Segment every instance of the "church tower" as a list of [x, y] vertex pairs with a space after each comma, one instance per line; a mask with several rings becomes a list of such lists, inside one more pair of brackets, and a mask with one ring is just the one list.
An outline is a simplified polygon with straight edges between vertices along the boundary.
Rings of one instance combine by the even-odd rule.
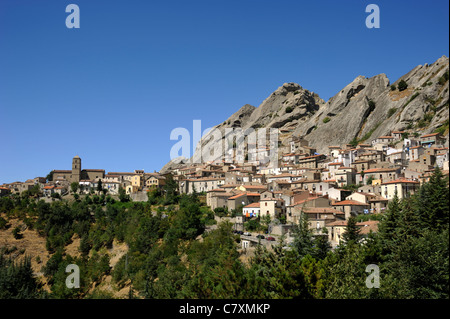
[[81, 178], [81, 159], [79, 156], [75, 156], [73, 159], [72, 164], [72, 178], [71, 182], [79, 182]]

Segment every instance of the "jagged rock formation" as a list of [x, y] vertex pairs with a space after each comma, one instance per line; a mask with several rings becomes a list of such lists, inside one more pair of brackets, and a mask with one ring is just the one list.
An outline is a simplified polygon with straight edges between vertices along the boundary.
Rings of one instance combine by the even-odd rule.
[[[370, 78], [359, 76], [326, 103], [320, 106], [319, 112], [298, 128], [293, 134], [303, 136], [322, 153], [328, 145], [341, 145], [349, 142], [356, 137], [359, 141], [370, 142], [378, 136], [387, 135], [396, 130], [409, 130], [419, 132], [423, 134], [431, 132], [443, 124], [449, 115], [449, 88], [448, 77], [449, 59], [444, 56], [431, 65], [418, 66], [392, 84], [397, 87], [401, 80], [405, 80], [409, 87], [404, 91], [392, 90], [388, 79], [384, 73]], [[443, 77], [447, 71], [447, 80]]]
[[[448, 126], [449, 108], [449, 83], [448, 79], [449, 57], [443, 56], [431, 64], [419, 65], [393, 83], [397, 89], [392, 90], [390, 81], [384, 73], [370, 78], [359, 76], [326, 102], [316, 94], [305, 89], [295, 83], [285, 83], [264, 100], [258, 108], [247, 104], [225, 121], [214, 128], [224, 133], [226, 128], [277, 128], [286, 133], [280, 136], [282, 142], [291, 135], [304, 137], [320, 153], [328, 151], [328, 145], [340, 145], [348, 143], [353, 140], [368, 143], [379, 136], [387, 135], [396, 130], [405, 130], [422, 134], [429, 133], [444, 125]], [[402, 80], [407, 82], [407, 89], [399, 90], [398, 85]], [[206, 145], [211, 137], [207, 134], [198, 144]], [[200, 161], [199, 145], [192, 159], [196, 161]], [[226, 144], [226, 136], [221, 143]], [[445, 133], [448, 137], [448, 128]]]

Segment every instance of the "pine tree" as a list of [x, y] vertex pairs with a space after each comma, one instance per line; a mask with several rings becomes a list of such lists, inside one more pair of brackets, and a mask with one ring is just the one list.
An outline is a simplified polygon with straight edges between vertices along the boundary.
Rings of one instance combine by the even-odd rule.
[[396, 240], [398, 236], [397, 232], [400, 225], [400, 218], [402, 211], [401, 202], [397, 195], [397, 191], [395, 191], [394, 198], [390, 201], [388, 205], [388, 209], [379, 225], [379, 236], [383, 241], [387, 241]]
[[360, 228], [356, 225], [357, 221], [355, 216], [352, 216], [348, 219], [346, 229], [342, 236], [343, 242], [346, 244], [359, 242], [359, 241], [361, 237], [360, 232]]
[[318, 259], [324, 259], [327, 255], [330, 250], [331, 250], [331, 246], [328, 240], [328, 238], [327, 234], [325, 235], [316, 236], [314, 240], [315, 244], [315, 248], [314, 257]]
[[306, 214], [302, 210], [300, 217], [298, 225], [293, 228], [294, 240], [293, 244], [297, 251], [300, 257], [303, 257], [307, 255], [312, 255], [314, 252], [314, 245], [312, 233], [309, 227], [308, 218]]
[[415, 204], [421, 226], [433, 230], [440, 230], [449, 224], [449, 207], [448, 203], [449, 201], [448, 178], [444, 177], [438, 166], [435, 170], [430, 178], [429, 182], [422, 185], [418, 192]]

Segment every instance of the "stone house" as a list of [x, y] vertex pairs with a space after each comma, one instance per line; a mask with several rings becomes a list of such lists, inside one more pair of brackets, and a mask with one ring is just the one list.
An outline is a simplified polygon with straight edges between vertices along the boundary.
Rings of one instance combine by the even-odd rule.
[[181, 180], [179, 184], [180, 192], [182, 194], [184, 193], [189, 194], [193, 193], [195, 188], [195, 192], [206, 192], [213, 189], [219, 188], [220, 186], [225, 184], [225, 178], [211, 178], [205, 177], [207, 178], [189, 179]]
[[416, 146], [409, 148], [408, 156], [408, 160], [411, 161], [418, 160], [421, 155], [424, 154], [425, 150], [422, 146]]
[[259, 202], [260, 198], [260, 194], [258, 193], [245, 192], [232, 196], [227, 199], [227, 206], [229, 211], [236, 210], [240, 208], [242, 205], [242, 207], [252, 203]]
[[157, 188], [162, 188], [165, 184], [166, 179], [164, 176], [158, 175], [151, 175], [147, 177], [146, 176], [145, 185], [148, 188], [156, 187]]
[[382, 182], [380, 183], [391, 181], [398, 179], [401, 174], [401, 169], [399, 168], [372, 168], [374, 169], [369, 169], [364, 171], [364, 175], [362, 183], [367, 185], [367, 180], [371, 177], [375, 180], [379, 180]]
[[278, 197], [272, 192], [267, 191], [262, 193], [261, 192], [260, 201], [260, 211], [263, 217], [264, 216], [268, 215], [272, 218], [270, 219], [278, 218], [282, 215], [285, 215], [286, 211], [285, 201], [282, 199]]
[[419, 139], [421, 145], [425, 145], [425, 146], [429, 147], [432, 145], [443, 145], [445, 142], [445, 138], [440, 134], [442, 133], [429, 133], [431, 134], [426, 134], [421, 136]]
[[[314, 235], [318, 235], [322, 234], [322, 229], [326, 227], [328, 224], [333, 222], [337, 220], [344, 220], [344, 213], [331, 207], [305, 207], [301, 212], [305, 213], [308, 219], [309, 229], [311, 229]], [[295, 224], [299, 224], [300, 215], [296, 215], [292, 217], [292, 222]]]
[[209, 207], [213, 210], [218, 207], [221, 207], [226, 208], [227, 206], [228, 198], [229, 198], [235, 195], [234, 194], [230, 192], [228, 192], [224, 189], [218, 188], [220, 189], [214, 189], [207, 192], [206, 197], [206, 202]]
[[381, 189], [382, 193], [381, 196], [389, 200], [393, 199], [396, 192], [399, 199], [400, 199], [409, 197], [417, 191], [421, 183], [417, 181], [408, 180], [403, 178], [397, 180], [386, 182], [381, 184]]
[[327, 190], [324, 195], [328, 195], [328, 199], [334, 201], [341, 201], [343, 200], [352, 193], [350, 190], [348, 190], [337, 188], [331, 188]]
[[351, 215], [355, 216], [361, 214], [367, 213], [369, 212], [370, 204], [363, 203], [358, 201], [350, 200], [343, 200], [345, 201], [336, 202], [332, 204], [333, 207], [345, 213], [345, 218], [347, 221]]
[[260, 215], [260, 203], [256, 202], [247, 205], [243, 207], [243, 213], [242, 211], [243, 216], [247, 217], [248, 218], [255, 217], [259, 217]]

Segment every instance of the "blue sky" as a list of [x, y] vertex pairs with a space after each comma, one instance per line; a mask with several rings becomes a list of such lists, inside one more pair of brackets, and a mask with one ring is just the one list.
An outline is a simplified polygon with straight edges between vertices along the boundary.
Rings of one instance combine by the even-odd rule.
[[[370, 77], [384, 72], [392, 82], [419, 64], [431, 63], [449, 52], [449, 30], [448, 1], [376, 1], [347, 0], [299, 1], [238, 0], [144, 1], [44, 0], [40, 1], [0, 0], [0, 129], [0, 183], [44, 176], [53, 169], [70, 169], [72, 156], [80, 155], [84, 168], [102, 168], [107, 171], [158, 170], [170, 160], [170, 150], [176, 142], [170, 140], [170, 132], [177, 127], [184, 127], [192, 131], [192, 120], [202, 120], [202, 128], [211, 127], [224, 121], [244, 104], [258, 105], [284, 82], [296, 82], [327, 100], [359, 75]], [[366, 6], [371, 3], [379, 5], [381, 26], [378, 30], [365, 27]], [[66, 5], [76, 3], [80, 9], [80, 29], [66, 29]]]

